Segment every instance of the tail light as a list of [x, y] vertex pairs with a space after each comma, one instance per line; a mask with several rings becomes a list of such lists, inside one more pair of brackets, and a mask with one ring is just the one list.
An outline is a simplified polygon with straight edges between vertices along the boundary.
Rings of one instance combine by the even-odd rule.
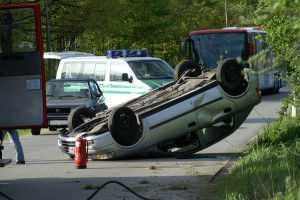
[[262, 98], [261, 92], [258, 87], [257, 89], [256, 87], [256, 90], [258, 94], [260, 99]]
[[254, 55], [254, 44], [253, 43], [249, 43], [249, 53], [250, 55]]

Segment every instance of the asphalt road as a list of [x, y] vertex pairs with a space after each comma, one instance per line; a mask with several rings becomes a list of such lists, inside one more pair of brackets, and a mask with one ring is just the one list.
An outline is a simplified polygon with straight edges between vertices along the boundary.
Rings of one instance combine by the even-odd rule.
[[[67, 158], [65, 154], [61, 153], [57, 145], [57, 138], [58, 132], [51, 132], [44, 130], [40, 136], [24, 135], [21, 140], [24, 149], [26, 165], [16, 165], [14, 155], [13, 146], [7, 141], [4, 142], [5, 149], [3, 152], [3, 159], [13, 158], [12, 163], [0, 169], [0, 191], [12, 199], [21, 200], [46, 199], [88, 199], [95, 191], [95, 189], [85, 189], [88, 187], [98, 187], [109, 181], [117, 181], [125, 185], [143, 197], [150, 199], [172, 200], [201, 199], [216, 199], [216, 194], [210, 189], [214, 179], [218, 173], [232, 158], [239, 157], [240, 150], [246, 146], [258, 133], [261, 128], [269, 122], [277, 118], [281, 104], [280, 99], [288, 95], [288, 89], [282, 88], [279, 94], [273, 95], [264, 95], [262, 103], [255, 107], [247, 119], [237, 131], [230, 136], [216, 144], [198, 153], [193, 157], [185, 159], [148, 157], [149, 158], [134, 158], [112, 161], [89, 161], [87, 164], [87, 169], [75, 169], [74, 161]], [[107, 185], [96, 194], [92, 199], [106, 199], [104, 200], [117, 199], [125, 200], [134, 199], [142, 199], [115, 182]], [[0, 193], [0, 199], [8, 199], [1, 195]]]

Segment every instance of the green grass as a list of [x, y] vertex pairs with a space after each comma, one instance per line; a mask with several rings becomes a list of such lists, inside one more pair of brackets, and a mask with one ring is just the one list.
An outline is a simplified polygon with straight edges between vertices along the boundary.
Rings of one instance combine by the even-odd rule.
[[151, 183], [147, 180], [143, 180], [139, 182], [141, 183], [139, 184], [147, 184]]
[[189, 189], [185, 186], [181, 185], [173, 185], [165, 189], [168, 190], [184, 190]]
[[82, 189], [89, 190], [93, 190], [101, 188], [99, 187], [101, 186], [97, 186], [89, 184], [87, 185]]
[[[29, 134], [27, 133], [31, 133], [30, 129], [17, 129], [17, 130], [19, 134], [19, 136]], [[8, 139], [9, 138], [8, 134], [6, 134], [4, 140]]]
[[292, 200], [300, 199], [300, 120], [287, 117], [281, 121], [279, 120], [266, 126], [256, 139], [256, 140], [252, 142], [246, 150], [244, 157], [240, 160], [236, 162], [230, 172], [221, 180], [216, 185], [216, 190], [218, 191], [219, 199], [237, 199], [241, 200], [246, 199], [277, 199]]

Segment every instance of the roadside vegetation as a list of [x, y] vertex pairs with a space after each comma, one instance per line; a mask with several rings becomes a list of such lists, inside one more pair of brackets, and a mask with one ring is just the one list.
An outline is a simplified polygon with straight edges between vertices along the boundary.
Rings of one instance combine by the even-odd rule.
[[[18, 129], [19, 136], [29, 134], [30, 133], [30, 129]], [[8, 134], [6, 134], [4, 140], [8, 139], [9, 138]]]
[[[261, 27], [269, 33], [265, 40], [273, 45], [273, 51], [276, 56], [276, 64], [280, 65], [284, 59], [288, 66], [288, 73], [282, 74], [282, 78], [286, 80], [288, 84], [287, 86], [292, 88], [288, 98], [282, 99], [284, 105], [279, 113], [280, 117], [278, 120], [266, 126], [258, 136], [248, 147], [243, 158], [234, 163], [228, 174], [216, 185], [220, 199], [240, 200], [249, 199], [257, 200], [264, 199], [287, 200], [296, 200], [300, 199], [300, 121], [299, 117], [300, 99], [300, 81], [299, 77], [300, 69], [299, 45], [300, 39], [300, 0], [260, 0], [257, 9], [254, 13], [254, 23]], [[293, 104], [297, 109], [297, 117], [293, 118], [285, 114], [289, 105]]]
[[234, 200], [243, 200], [249, 199], [258, 200], [265, 199], [288, 200], [295, 200], [300, 199], [300, 120], [296, 118], [285, 117], [267, 125], [253, 142], [248, 146], [242, 159], [235, 162], [229, 173], [216, 184], [217, 192], [218, 190], [219, 199]]

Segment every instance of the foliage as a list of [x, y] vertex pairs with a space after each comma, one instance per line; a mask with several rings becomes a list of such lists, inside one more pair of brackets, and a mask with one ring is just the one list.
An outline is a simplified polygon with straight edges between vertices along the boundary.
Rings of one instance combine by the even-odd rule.
[[286, 61], [288, 65], [288, 69], [287, 73], [281, 75], [283, 79], [287, 81], [289, 87], [292, 87], [292, 90], [288, 98], [284, 99], [284, 106], [280, 114], [283, 115], [285, 110], [287, 109], [287, 105], [291, 103], [296, 106], [299, 111], [300, 105], [300, 59], [299, 55], [300, 53], [300, 0], [260, 0], [259, 4], [259, 8], [255, 14], [255, 23], [262, 27], [269, 34], [266, 38], [266, 42], [273, 44], [273, 51], [276, 56], [275, 65], [282, 65], [283, 61]]
[[[50, 31], [51, 51], [57, 51], [72, 50], [93, 53], [97, 55], [105, 55], [106, 50], [115, 49], [147, 49], [152, 57], [158, 57], [164, 59], [173, 67], [182, 60], [187, 58], [187, 55], [181, 52], [180, 45], [183, 38], [187, 37], [189, 32], [202, 29], [213, 29], [225, 27], [225, 1], [199, 0], [163, 0], [159, 1], [143, 0], [113, 0], [109, 1], [101, 0], [47, 0], [49, 17]], [[239, 20], [239, 16], [249, 17], [257, 4], [257, 0], [232, 0], [227, 2], [227, 6], [229, 22], [229, 26], [240, 25]], [[0, 4], [39, 2], [41, 6], [44, 43], [46, 48], [46, 25], [45, 0], [0, 0]]]
[[[253, 141], [247, 150], [245, 156], [240, 160], [236, 162], [228, 175], [217, 184], [220, 196], [220, 199], [298, 199], [300, 196], [300, 172], [299, 168], [300, 158], [300, 121], [288, 117], [283, 119], [282, 124], [279, 119], [274, 123], [268, 125], [265, 128], [255, 141]], [[279, 129], [279, 133], [273, 138], [273, 132]]]

